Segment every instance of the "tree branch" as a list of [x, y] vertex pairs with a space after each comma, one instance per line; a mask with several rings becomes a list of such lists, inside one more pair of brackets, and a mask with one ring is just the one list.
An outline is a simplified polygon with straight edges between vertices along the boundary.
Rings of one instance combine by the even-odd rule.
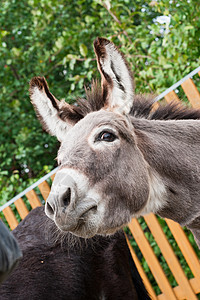
[[[102, 1], [102, 4], [104, 8], [105, 8], [115, 21], [116, 22], [120, 25], [122, 25], [121, 21], [117, 18], [117, 17], [110, 9], [106, 3]], [[122, 31], [124, 34], [128, 39], [129, 43], [133, 43], [132, 42], [127, 32], [125, 32], [127, 31], [122, 29]]]
[[13, 73], [15, 78], [18, 80], [20, 80], [20, 76], [18, 75], [17, 71], [13, 65], [11, 63], [10, 67]]

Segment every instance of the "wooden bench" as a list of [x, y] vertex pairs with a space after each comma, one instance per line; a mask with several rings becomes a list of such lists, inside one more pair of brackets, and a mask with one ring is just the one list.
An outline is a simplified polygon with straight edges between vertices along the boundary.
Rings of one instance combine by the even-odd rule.
[[[200, 291], [200, 264], [199, 259], [195, 251], [183, 229], [176, 223], [170, 220], [166, 219], [163, 225], [155, 215], [151, 214], [144, 217], [143, 221], [134, 219], [130, 223], [126, 232], [127, 241], [133, 258], [149, 293], [153, 299], [164, 300], [186, 299], [191, 300], [196, 299], [200, 299], [197, 295]], [[12, 205], [5, 205], [0, 209], [3, 218], [5, 218], [12, 231], [17, 226], [20, 220], [25, 218], [30, 209], [43, 205], [49, 194], [51, 182], [55, 176], [50, 174], [48, 179], [35, 184], [36, 187], [29, 189], [23, 196], [15, 197]], [[200, 107], [200, 94], [192, 79], [187, 77], [181, 80], [176, 86], [182, 88], [190, 104], [196, 108]], [[177, 257], [171, 244], [177, 243], [179, 249], [185, 264], [190, 270], [191, 274], [189, 280], [186, 275], [178, 257]], [[175, 101], [181, 101], [173, 89], [163, 95], [166, 102]], [[170, 271], [170, 276], [173, 276], [176, 283], [173, 287], [169, 284], [168, 276], [161, 263], [161, 259], [167, 263]], [[159, 249], [159, 253], [155, 253], [153, 247], [149, 243], [150, 238], [153, 243]], [[150, 270], [154, 283], [150, 280], [145, 272], [146, 268]], [[171, 238], [168, 240], [164, 230], [171, 231]], [[144, 269], [141, 264], [141, 260], [145, 260], [148, 266]], [[160, 294], [156, 293], [154, 288], [155, 284], [160, 288]], [[137, 242], [137, 249], [132, 247], [131, 244], [136, 245]], [[145, 225], [145, 230], [141, 227]], [[197, 73], [200, 75], [200, 71]]]

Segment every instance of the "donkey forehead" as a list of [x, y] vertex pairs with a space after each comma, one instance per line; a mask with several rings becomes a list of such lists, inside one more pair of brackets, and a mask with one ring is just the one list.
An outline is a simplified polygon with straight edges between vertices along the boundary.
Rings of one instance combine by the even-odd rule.
[[[57, 159], [59, 164], [63, 163], [64, 160], [71, 158], [75, 156], [83, 159], [86, 155], [88, 147], [90, 148], [90, 144], [89, 140], [93, 140], [92, 135], [98, 134], [101, 132], [96, 131], [95, 128], [100, 128], [102, 125], [102, 130], [112, 128], [114, 128], [116, 133], [123, 134], [127, 131], [129, 132], [128, 128], [129, 126], [128, 120], [126, 120], [126, 117], [109, 111], [105, 111], [101, 110], [102, 111], [94, 112], [90, 113], [87, 115], [77, 123], [67, 132], [66, 131], [65, 139], [62, 141], [61, 146], [58, 152]], [[128, 133], [127, 136], [132, 134]]]
[[75, 141], [73, 142], [77, 143], [78, 141], [82, 141], [88, 138], [95, 128], [102, 126], [109, 127], [113, 127], [117, 130], [115, 131], [120, 131], [121, 126], [123, 125], [123, 127], [127, 125], [128, 128], [128, 122], [125, 117], [119, 114], [113, 112], [102, 110], [96, 112], [92, 112], [87, 115], [71, 128], [66, 134], [63, 144], [64, 144]]

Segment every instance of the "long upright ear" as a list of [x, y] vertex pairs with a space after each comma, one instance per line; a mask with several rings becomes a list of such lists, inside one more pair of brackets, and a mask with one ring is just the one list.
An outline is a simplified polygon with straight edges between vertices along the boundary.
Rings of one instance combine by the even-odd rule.
[[94, 45], [95, 53], [97, 58], [98, 68], [100, 72], [101, 76], [101, 80], [103, 92], [103, 96], [105, 104], [105, 107], [107, 107], [124, 114], [129, 113], [130, 109], [133, 105], [134, 87], [133, 82], [133, 78], [126, 61], [123, 56], [116, 47], [113, 43], [104, 38], [98, 38], [94, 41]]
[[65, 137], [66, 132], [78, 121], [82, 118], [75, 106], [70, 105], [63, 101], [58, 101], [50, 92], [46, 81], [44, 77], [34, 77], [30, 82], [30, 89], [29, 87], [31, 101], [35, 109], [39, 119], [43, 126], [45, 130], [49, 132], [51, 135], [56, 136], [59, 141], [62, 141]]

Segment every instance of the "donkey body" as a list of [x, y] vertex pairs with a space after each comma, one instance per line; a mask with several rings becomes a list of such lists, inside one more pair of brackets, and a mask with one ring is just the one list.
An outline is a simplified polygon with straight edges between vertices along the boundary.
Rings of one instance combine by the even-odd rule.
[[20, 250], [17, 242], [13, 235], [9, 232], [8, 228], [4, 225], [2, 221], [0, 221], [0, 284], [3, 280], [7, 279], [6, 278], [12, 271], [15, 268], [22, 256], [22, 254], [21, 250]]
[[63, 102], [59, 102], [50, 92], [44, 78], [37, 77], [32, 79], [30, 86], [30, 94], [32, 102], [43, 125], [50, 134], [56, 135], [61, 144], [58, 154], [58, 162], [61, 168], [57, 173], [51, 192], [46, 204], [46, 213], [62, 231], [69, 231], [78, 236], [87, 237], [111, 234], [129, 222], [132, 218], [152, 212], [171, 219], [187, 226], [193, 231], [198, 243], [200, 242], [200, 202], [199, 198], [200, 186], [200, 120], [200, 111], [188, 109], [180, 106], [172, 105], [152, 111], [152, 101], [147, 101], [141, 96], [134, 96], [134, 90], [132, 76], [125, 60], [114, 44], [103, 38], [99, 38], [93, 43], [101, 76], [101, 90], [94, 84], [88, 95], [88, 101], [79, 99], [77, 107]]
[[119, 232], [111, 237], [104, 237], [98, 236], [86, 241], [75, 237], [71, 241], [79, 240], [74, 246], [70, 245], [69, 233], [62, 242], [60, 237], [56, 242], [52, 240], [53, 236], [49, 231], [50, 236], [47, 240], [47, 230], [52, 232], [56, 231], [56, 225], [52, 222], [50, 222], [44, 212], [44, 207], [40, 207], [31, 211], [27, 217], [20, 223], [13, 233], [18, 241], [23, 252], [23, 258], [15, 270], [0, 288], [0, 299], [5, 300], [10, 300], [14, 299], [23, 300], [31, 299], [35, 300], [42, 299], [94, 300], [107, 299], [137, 299], [146, 300], [150, 299], [143, 284], [140, 276], [130, 255], [123, 232]]

